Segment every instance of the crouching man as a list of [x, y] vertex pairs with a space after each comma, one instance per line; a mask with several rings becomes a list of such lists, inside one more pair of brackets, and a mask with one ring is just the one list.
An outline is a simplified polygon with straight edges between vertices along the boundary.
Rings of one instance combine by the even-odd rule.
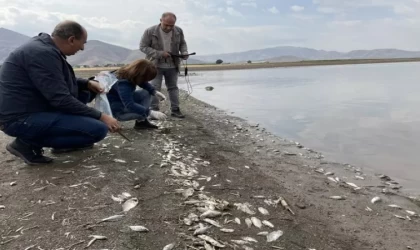
[[66, 60], [66, 56], [70, 56], [83, 49], [87, 39], [87, 31], [78, 23], [71, 21], [65, 21], [58, 24], [51, 35], [41, 33], [22, 46], [13, 51], [4, 62], [0, 70], [0, 129], [6, 134], [16, 139], [5, 147], [9, 152], [23, 160], [30, 165], [50, 163], [52, 159], [43, 155], [43, 147], [53, 148], [53, 152], [73, 151], [92, 147], [94, 143], [104, 139], [108, 131], [114, 132], [119, 130], [120, 126], [117, 120], [86, 105], [89, 99], [89, 92], [99, 93], [103, 91], [97, 82], [76, 78], [73, 70]]

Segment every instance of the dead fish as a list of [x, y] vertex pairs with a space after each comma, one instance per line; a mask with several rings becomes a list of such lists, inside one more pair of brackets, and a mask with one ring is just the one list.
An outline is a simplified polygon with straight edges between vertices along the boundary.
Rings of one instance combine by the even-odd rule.
[[394, 215], [395, 217], [400, 219], [405, 220], [406, 218], [398, 215]]
[[10, 185], [11, 186], [15, 186], [17, 184], [16, 180], [15, 182], [11, 182]]
[[267, 242], [273, 242], [275, 241], [283, 235], [283, 231], [279, 230], [277, 231], [271, 232], [271, 233], [267, 235]]
[[401, 209], [403, 208], [399, 206], [394, 204], [390, 204], [392, 205], [388, 205], [388, 207], [400, 209]]
[[261, 214], [265, 215], [269, 215], [268, 209], [267, 211], [265, 208], [259, 207], [258, 209]]
[[374, 203], [381, 201], [381, 198], [379, 197], [374, 197], [371, 201], [372, 204], [376, 204]]
[[320, 168], [321, 169], [316, 169], [315, 172], [322, 174], [324, 174], [325, 170], [324, 172], [324, 169]]
[[234, 231], [234, 229], [221, 228], [220, 231], [227, 233], [233, 233]]
[[208, 210], [206, 211], [200, 215], [200, 218], [214, 218], [220, 216], [221, 216], [222, 213], [218, 211], [214, 210]]
[[331, 176], [335, 174], [332, 172], [328, 172], [323, 175], [327, 176]]
[[87, 247], [89, 247], [97, 240], [106, 240], [107, 238], [108, 237], [97, 235], [91, 235], [88, 237], [93, 238], [88, 244]]
[[205, 241], [204, 246], [205, 250], [215, 250], [215, 248], [211, 245], [206, 242]]
[[266, 236], [270, 233], [268, 232], [264, 231], [257, 234], [259, 236]]
[[127, 212], [137, 206], [139, 202], [137, 198], [132, 198], [128, 200], [127, 200], [122, 206], [124, 212]]
[[114, 159], [114, 162], [119, 163], [126, 163], [126, 161], [121, 159]]
[[355, 176], [356, 179], [365, 180], [365, 178], [361, 176]]
[[182, 193], [183, 197], [188, 198], [192, 196], [193, 196], [194, 192], [194, 189], [192, 188], [190, 188], [186, 190]]
[[249, 242], [244, 240], [231, 240], [231, 242], [232, 242], [239, 245], [244, 245], [249, 244]]
[[265, 220], [261, 222], [263, 223], [262, 224], [268, 227], [273, 228], [274, 228], [274, 225], [270, 222], [266, 220]]
[[329, 180], [335, 183], [338, 183], [338, 181], [332, 177], [328, 177], [328, 181]]
[[211, 227], [205, 227], [201, 224], [200, 223], [200, 227], [195, 230], [193, 234], [194, 236], [199, 235], [205, 234]]
[[208, 223], [209, 224], [210, 224], [219, 228], [222, 228], [222, 226], [217, 222], [213, 220], [206, 218], [204, 219], [203, 220], [203, 221]]
[[345, 197], [339, 196], [330, 196], [331, 199], [338, 200], [345, 200]]
[[0, 205], [0, 209], [5, 209], [5, 206], [4, 205]]
[[259, 219], [255, 217], [251, 217], [251, 220], [254, 226], [258, 228], [261, 228], [262, 226], [261, 220], [259, 220]]
[[239, 218], [235, 218], [235, 222], [239, 225], [241, 224], [241, 220]]
[[149, 232], [149, 229], [145, 228], [147, 227], [141, 226], [129, 226], [132, 231], [141, 232]]
[[242, 237], [242, 238], [244, 241], [257, 243], [259, 242], [255, 239], [251, 237]]
[[252, 223], [251, 219], [247, 218], [246, 217], [245, 222], [249, 229], [252, 225]]
[[406, 212], [412, 216], [416, 215], [416, 213], [412, 211], [406, 210]]
[[111, 216], [101, 220], [100, 222], [116, 221], [124, 217], [126, 215], [114, 215], [112, 216]]
[[367, 207], [364, 209], [369, 212], [372, 212], [373, 210], [371, 208]]
[[238, 210], [240, 210], [245, 213], [252, 215], [253, 215], [256, 213], [250, 209], [250, 205], [247, 203], [244, 204], [238, 203], [233, 204], [236, 206]]
[[346, 184], [354, 188], [359, 188], [356, 184], [352, 183], [346, 182]]
[[175, 245], [175, 243], [172, 243], [167, 245], [162, 249], [165, 250], [170, 250], [174, 249]]
[[212, 245], [216, 247], [223, 248], [225, 248], [225, 245], [224, 245], [210, 237], [206, 235], [198, 235], [200, 236], [196, 236], [199, 238], [205, 241], [206, 241]]

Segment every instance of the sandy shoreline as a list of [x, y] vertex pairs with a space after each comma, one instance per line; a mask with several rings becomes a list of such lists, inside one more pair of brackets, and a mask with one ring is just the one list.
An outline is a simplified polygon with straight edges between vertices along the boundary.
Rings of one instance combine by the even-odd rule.
[[[365, 174], [357, 167], [330, 162], [318, 153], [299, 144], [275, 136], [258, 127], [190, 97], [183, 107], [189, 117], [184, 120], [170, 119], [162, 124], [165, 128], [158, 131], [135, 131], [131, 129], [132, 123], [124, 123], [125, 133], [135, 141], [127, 142], [117, 135], [112, 134], [92, 150], [59, 156], [53, 166], [27, 167], [6, 152], [3, 145], [10, 139], [2, 135], [0, 149], [2, 156], [0, 187], [0, 219], [0, 249], [59, 249], [84, 249], [91, 239], [90, 235], [105, 235], [106, 239], [95, 241], [89, 249], [162, 249], [166, 244], [174, 243], [177, 249], [204, 249], [200, 245], [204, 241], [194, 236], [194, 231], [187, 230], [199, 223], [209, 226], [201, 217], [204, 206], [198, 207], [193, 204], [212, 204], [224, 214], [213, 218], [221, 227], [235, 230], [229, 233], [221, 231], [217, 226], [213, 226], [204, 234], [215, 239], [227, 249], [270, 249], [305, 250], [311, 249], [322, 250], [420, 249], [418, 224], [420, 219], [417, 215], [412, 216], [406, 210], [420, 213], [420, 197], [407, 197], [387, 180]], [[138, 200], [138, 205], [126, 213], [122, 212], [122, 204], [111, 199], [126, 192]], [[245, 219], [253, 217], [273, 223], [274, 229], [264, 225], [260, 228], [246, 225]], [[260, 231], [272, 232], [282, 230], [283, 234], [278, 240], [268, 243], [265, 236], [257, 236]], [[280, 196], [286, 200], [294, 214], [275, 202]], [[150, 232], [132, 232], [129, 226], [144, 225]], [[123, 216], [114, 221], [99, 222], [103, 219], [118, 214]], [[244, 241], [243, 237], [251, 237], [259, 242], [231, 242], [236, 239]], [[237, 209], [246, 203], [252, 214]], [[265, 215], [258, 211], [261, 206], [270, 213]], [[371, 200], [377, 196], [382, 200], [372, 205]], [[341, 196], [341, 200], [334, 200], [331, 196]], [[392, 204], [399, 205], [401, 209], [388, 206]], [[235, 223], [235, 218], [239, 219], [241, 224]]]
[[[282, 62], [260, 63], [250, 63], [218, 64], [188, 65], [189, 71], [205, 71], [228, 70], [237, 70], [250, 69], [271, 68], [294, 67], [324, 66], [341, 65], [371, 64], [386, 63], [418, 62], [420, 62], [420, 58], [405, 58], [401, 59], [360, 59], [338, 60], [311, 60], [295, 62]], [[103, 70], [114, 70], [119, 67], [102, 67], [100, 68], [78, 68], [74, 69], [76, 73], [82, 77], [88, 77], [93, 76]], [[183, 75], [183, 68], [185, 67], [181, 67], [181, 72]]]

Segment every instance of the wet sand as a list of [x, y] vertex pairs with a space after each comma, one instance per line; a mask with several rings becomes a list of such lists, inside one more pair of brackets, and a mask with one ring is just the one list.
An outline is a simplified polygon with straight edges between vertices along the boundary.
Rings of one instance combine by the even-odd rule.
[[[5, 151], [4, 145], [11, 139], [1, 135], [0, 224], [0, 249], [84, 249], [91, 239], [91, 235], [105, 235], [106, 239], [95, 241], [88, 249], [162, 249], [166, 244], [175, 243], [175, 249], [202, 249], [203, 240], [193, 235], [194, 230], [187, 230], [199, 223], [209, 226], [202, 216], [204, 206], [197, 208], [197, 204], [215, 205], [223, 214], [212, 218], [224, 228], [233, 229], [231, 233], [222, 232], [217, 226], [212, 226], [205, 234], [216, 240], [227, 249], [348, 250], [376, 250], [420, 249], [419, 216], [410, 214], [407, 210], [420, 213], [420, 197], [410, 197], [390, 179], [364, 174], [363, 169], [329, 161], [320, 154], [297, 143], [272, 135], [259, 126], [231, 116], [211, 106], [189, 97], [181, 106], [187, 116], [186, 120], [169, 119], [161, 124], [162, 128], [156, 131], [136, 131], [132, 129], [133, 123], [124, 123], [124, 132], [134, 142], [127, 142], [117, 134], [111, 134], [91, 150], [57, 156], [54, 165], [29, 167]], [[125, 191], [139, 202], [134, 208], [124, 213], [122, 204], [114, 199]], [[245, 219], [253, 217], [271, 222], [275, 228], [247, 226]], [[275, 242], [267, 242], [266, 237], [256, 235], [263, 231], [271, 232], [282, 230], [283, 235]], [[249, 242], [243, 246], [231, 240], [243, 240], [243, 237], [253, 237], [257, 242]], [[143, 225], [149, 232], [133, 232], [128, 226]], [[294, 214], [275, 201], [284, 197]], [[112, 215], [125, 215], [114, 221], [99, 222]], [[248, 213], [237, 209], [242, 203], [249, 209]], [[265, 208], [270, 214], [264, 215], [258, 211], [259, 206]], [[372, 205], [371, 200], [377, 196], [382, 200]], [[334, 200], [331, 196], [341, 196], [343, 200]], [[399, 205], [401, 209], [388, 206], [392, 204]], [[236, 217], [242, 224], [234, 223]]]

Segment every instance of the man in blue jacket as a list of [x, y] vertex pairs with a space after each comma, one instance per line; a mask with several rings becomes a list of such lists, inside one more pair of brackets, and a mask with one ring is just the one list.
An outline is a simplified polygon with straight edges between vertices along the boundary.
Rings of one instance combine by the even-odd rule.
[[65, 21], [58, 24], [51, 35], [41, 33], [22, 46], [13, 51], [4, 62], [0, 70], [0, 128], [5, 134], [17, 138], [5, 147], [13, 155], [22, 158], [28, 165], [51, 163], [52, 159], [43, 155], [43, 147], [49, 147], [56, 151], [69, 151], [92, 147], [94, 143], [104, 139], [108, 131], [115, 132], [121, 128], [116, 119], [86, 105], [89, 99], [89, 93], [99, 93], [103, 91], [97, 82], [76, 78], [73, 70], [66, 60], [66, 56], [70, 56], [83, 49], [87, 39], [87, 31], [78, 23], [71, 21]]

